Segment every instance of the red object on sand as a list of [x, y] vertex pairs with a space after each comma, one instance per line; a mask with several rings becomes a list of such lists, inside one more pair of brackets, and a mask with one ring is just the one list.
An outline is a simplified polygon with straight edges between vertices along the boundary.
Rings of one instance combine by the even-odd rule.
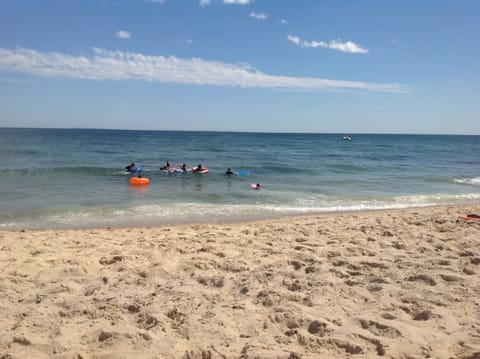
[[468, 214], [464, 214], [459, 216], [459, 218], [463, 220], [476, 222], [479, 223], [480, 223], [480, 216], [476, 215]]

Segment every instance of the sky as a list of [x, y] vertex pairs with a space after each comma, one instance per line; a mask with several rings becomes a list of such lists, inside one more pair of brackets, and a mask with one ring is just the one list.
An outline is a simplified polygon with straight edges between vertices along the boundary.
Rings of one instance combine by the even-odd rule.
[[480, 0], [349, 0], [47, 0], [0, 0], [0, 127], [79, 128], [277, 132], [355, 133], [480, 134]]

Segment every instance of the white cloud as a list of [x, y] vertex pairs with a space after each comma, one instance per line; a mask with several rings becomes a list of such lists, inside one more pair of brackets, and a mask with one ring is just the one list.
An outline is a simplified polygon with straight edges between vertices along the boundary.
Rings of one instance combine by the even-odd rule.
[[164, 4], [165, 2], [165, 0], [150, 0], [151, 3], [160, 4]]
[[333, 40], [328, 43], [321, 41], [302, 41], [298, 36], [288, 35], [287, 39], [297, 45], [297, 46], [311, 48], [325, 48], [337, 50], [342, 52], [351, 53], [367, 54], [369, 51], [368, 49], [360, 47], [360, 46], [350, 41], [343, 43]]
[[301, 44], [305, 47], [316, 48], [327, 48], [328, 46], [329, 45], [322, 41], [315, 41], [307, 42], [309, 41], [305, 41]]
[[288, 23], [288, 21], [284, 19], [282, 19], [277, 22], [283, 25], [289, 24]]
[[335, 41], [331, 41], [328, 46], [329, 48], [338, 50], [343, 52], [352, 53], [358, 53], [365, 54], [369, 52], [369, 50], [364, 48], [362, 48], [356, 44], [350, 41], [344, 42], [346, 43], [342, 43]]
[[131, 37], [131, 33], [126, 31], [120, 30], [121, 31], [117, 31], [116, 36], [117, 38], [122, 39], [130, 39]]
[[298, 46], [302, 47], [303, 45], [301, 40], [300, 37], [294, 35], [290, 35], [290, 33], [287, 37], [287, 41], [288, 40], [293, 43], [297, 45]]
[[225, 5], [247, 5], [251, 3], [255, 0], [199, 0], [199, 4], [201, 7], [205, 7], [214, 4], [218, 4], [222, 3]]
[[299, 37], [291, 35], [289, 35], [288, 34], [287, 39], [297, 45], [300, 45], [301, 43], [301, 41]]
[[150, 81], [165, 83], [223, 86], [231, 87], [277, 89], [311, 91], [338, 89], [347, 89], [371, 91], [404, 93], [410, 91], [409, 86], [393, 83], [375, 83], [303, 77], [295, 77], [265, 74], [248, 66], [198, 59], [200, 58], [184, 59], [175, 57], [153, 56], [136, 53], [93, 48], [94, 55], [90, 57], [70, 55], [56, 52], [44, 53], [31, 49], [18, 48], [14, 50], [4, 48], [0, 48], [0, 71], [4, 71], [28, 73], [37, 76], [90, 80], [125, 80]]
[[223, 0], [223, 3], [229, 5], [247, 5], [251, 3], [253, 3], [254, 0]]
[[251, 12], [249, 14], [250, 17], [260, 20], [265, 20], [267, 19], [267, 15], [262, 12], [259, 13]]

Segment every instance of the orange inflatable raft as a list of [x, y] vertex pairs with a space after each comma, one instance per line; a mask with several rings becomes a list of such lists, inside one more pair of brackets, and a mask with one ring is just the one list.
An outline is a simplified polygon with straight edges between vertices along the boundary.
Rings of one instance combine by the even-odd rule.
[[148, 178], [140, 177], [132, 177], [130, 180], [130, 185], [132, 186], [143, 185], [147, 185], [149, 184], [149, 180]]

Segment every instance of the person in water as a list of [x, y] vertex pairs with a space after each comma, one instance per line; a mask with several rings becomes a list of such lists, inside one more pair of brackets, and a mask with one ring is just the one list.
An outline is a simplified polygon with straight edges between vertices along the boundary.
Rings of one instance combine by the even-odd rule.
[[171, 161], [167, 160], [163, 167], [160, 169], [165, 170], [169, 170], [171, 166], [170, 162]]
[[264, 186], [260, 183], [255, 183], [257, 184], [253, 184], [251, 187], [256, 190], [258, 190], [262, 188]]
[[193, 169], [192, 172], [201, 172], [205, 170], [206, 170], [206, 166], [205, 168], [202, 164], [198, 164], [198, 166]]
[[228, 168], [226, 172], [224, 173], [227, 175], [234, 175], [234, 172], [230, 169], [232, 168]]
[[136, 166], [135, 163], [132, 162], [130, 165], [128, 165], [125, 167], [128, 172], [132, 171]]

